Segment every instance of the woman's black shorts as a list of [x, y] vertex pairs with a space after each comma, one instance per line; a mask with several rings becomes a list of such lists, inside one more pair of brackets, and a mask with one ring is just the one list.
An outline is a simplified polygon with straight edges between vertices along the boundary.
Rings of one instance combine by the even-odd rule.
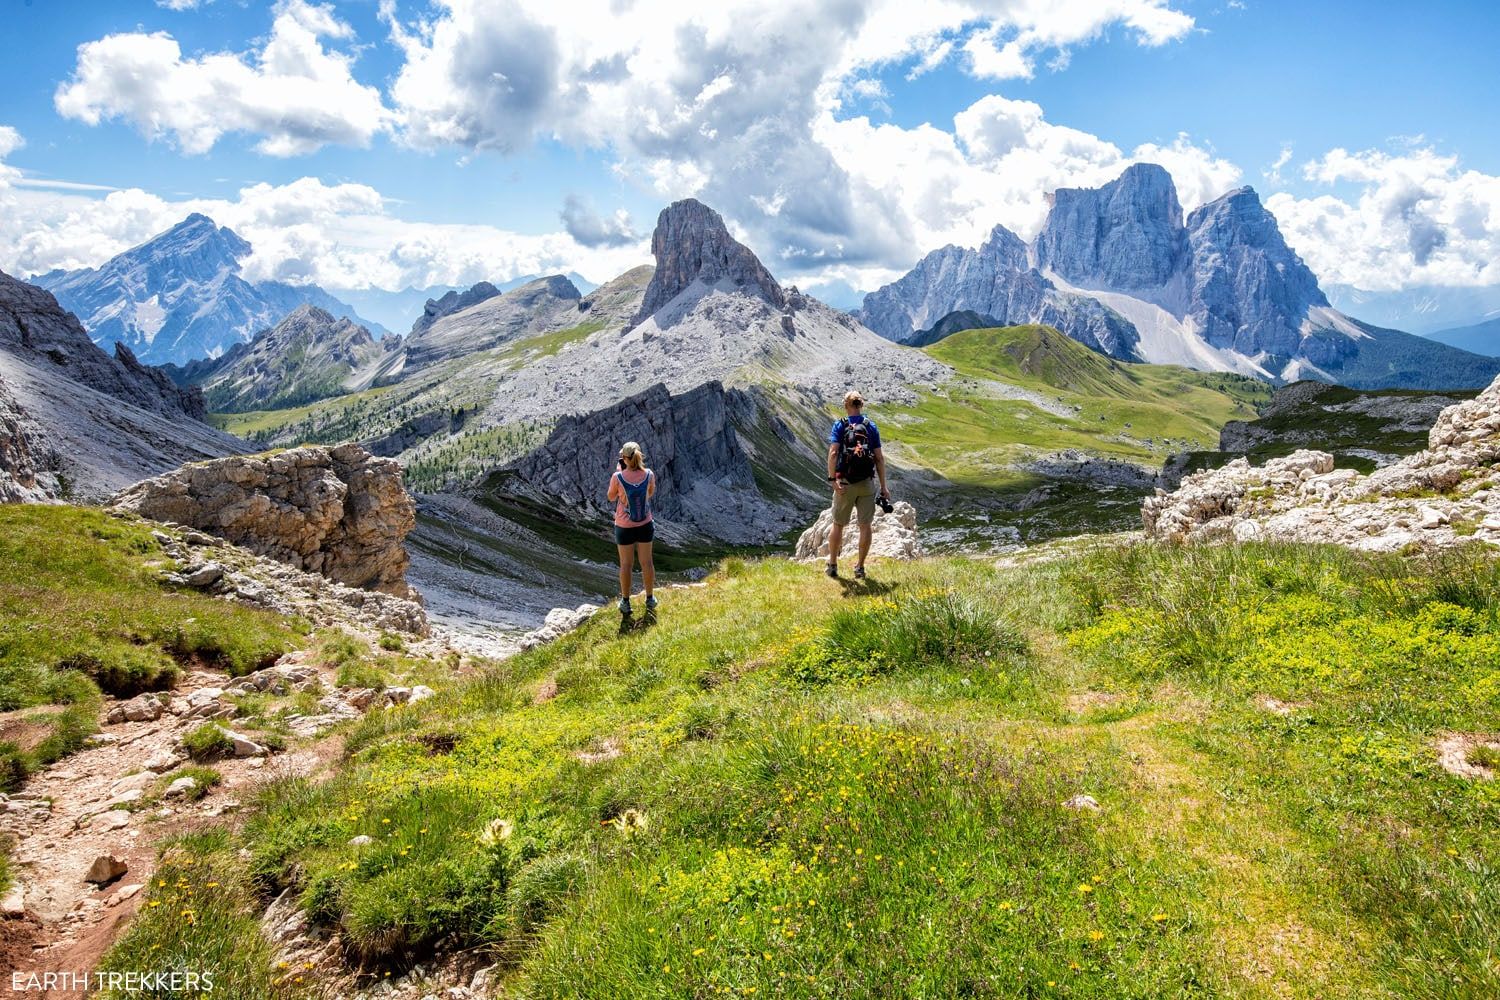
[[654, 521], [649, 521], [642, 525], [631, 527], [615, 526], [614, 531], [617, 544], [622, 546], [643, 543], [651, 543], [654, 539]]

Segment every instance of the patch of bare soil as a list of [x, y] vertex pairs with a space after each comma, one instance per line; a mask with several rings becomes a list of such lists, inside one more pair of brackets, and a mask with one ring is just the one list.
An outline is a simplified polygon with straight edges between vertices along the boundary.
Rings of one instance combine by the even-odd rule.
[[1485, 752], [1488, 760], [1500, 759], [1500, 739], [1483, 736], [1477, 734], [1445, 733], [1437, 741], [1436, 748], [1440, 765], [1448, 772], [1457, 776], [1471, 779], [1490, 780], [1496, 778], [1496, 768], [1485, 761], [1477, 759]]
[[1284, 701], [1268, 695], [1263, 694], [1255, 696], [1255, 706], [1263, 711], [1283, 717], [1291, 715], [1295, 712], [1310, 707], [1310, 703], [1303, 701]]
[[0, 742], [8, 742], [28, 751], [33, 749], [51, 734], [49, 717], [65, 712], [65, 706], [49, 705], [21, 709], [0, 713]]
[[1128, 694], [1088, 690], [1071, 694], [1066, 698], [1065, 705], [1068, 712], [1075, 715], [1085, 715], [1119, 706], [1128, 699]]

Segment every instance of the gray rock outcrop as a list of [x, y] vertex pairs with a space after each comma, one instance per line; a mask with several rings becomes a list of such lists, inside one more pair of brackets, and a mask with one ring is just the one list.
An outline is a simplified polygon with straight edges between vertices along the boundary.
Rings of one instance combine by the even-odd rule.
[[694, 199], [689, 198], [674, 203], [660, 212], [652, 241], [652, 252], [656, 260], [656, 268], [634, 321], [638, 323], [659, 310], [697, 280], [713, 286], [724, 282], [735, 288], [760, 296], [777, 309], [787, 306], [786, 293], [751, 251], [731, 237], [721, 215]]
[[627, 440], [638, 441], [659, 481], [652, 512], [672, 526], [734, 542], [762, 541], [779, 535], [792, 521], [792, 510], [766, 501], [757, 487], [750, 462], [732, 418], [733, 397], [716, 380], [676, 395], [660, 383], [615, 405], [589, 414], [562, 418], [543, 445], [506, 467], [505, 476], [524, 483], [528, 491], [555, 500], [605, 524], [614, 511], [605, 496], [616, 465], [618, 448]]
[[1257, 467], [1240, 458], [1219, 469], [1188, 475], [1174, 493], [1159, 492], [1144, 503], [1141, 517], [1148, 536], [1167, 541], [1264, 539], [1341, 544], [1365, 550], [1400, 551], [1410, 546], [1445, 547], [1473, 540], [1500, 545], [1500, 377], [1476, 398], [1445, 408], [1428, 435], [1428, 448], [1364, 476], [1351, 469], [1335, 469], [1333, 455], [1306, 449]]
[[585, 320], [579, 308], [583, 297], [577, 287], [564, 275], [553, 275], [534, 280], [509, 291], [480, 301], [474, 305], [437, 318], [427, 327], [408, 336], [405, 346], [407, 369], [418, 369], [457, 357], [465, 356], [528, 338], [578, 325]]
[[415, 524], [415, 504], [403, 487], [399, 463], [372, 456], [357, 444], [334, 447], [305, 447], [265, 456], [239, 456], [191, 465], [133, 485], [115, 498], [112, 507], [151, 519], [202, 530], [255, 552], [350, 586], [407, 597], [411, 592], [405, 580], [408, 558], [403, 541]]
[[[890, 515], [877, 507], [872, 527], [871, 557], [903, 560], [920, 558], [924, 553], [917, 536], [916, 513], [912, 505], [904, 501], [896, 501]], [[831, 508], [825, 508], [816, 520], [799, 538], [793, 556], [798, 561], [827, 561], [830, 550], [830, 534], [833, 522]], [[840, 561], [857, 557], [858, 527], [852, 522], [843, 533]]]
[[410, 332], [417, 334], [429, 328], [440, 318], [463, 310], [500, 295], [501, 291], [488, 281], [480, 281], [464, 291], [451, 290], [437, 299], [428, 299], [425, 304], [423, 314], [414, 322]]

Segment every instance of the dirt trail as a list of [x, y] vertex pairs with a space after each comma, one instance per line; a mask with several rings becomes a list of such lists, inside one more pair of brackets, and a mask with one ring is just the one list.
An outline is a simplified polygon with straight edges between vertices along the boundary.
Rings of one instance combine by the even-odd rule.
[[[167, 837], [213, 823], [232, 822], [241, 802], [252, 796], [256, 785], [273, 777], [315, 774], [336, 762], [342, 741], [337, 735], [315, 739], [284, 753], [213, 761], [223, 781], [200, 800], [164, 799], [148, 804], [118, 801], [138, 789], [148, 801], [163, 784], [156, 779], [189, 762], [179, 749], [181, 734], [203, 723], [203, 717], [185, 718], [168, 711], [157, 720], [102, 724], [96, 743], [30, 778], [24, 790], [0, 805], [0, 814], [16, 841], [11, 860], [15, 877], [22, 889], [27, 917], [2, 921], [6, 948], [0, 954], [7, 972], [87, 972], [93, 969], [139, 906], [152, 873], [159, 844]], [[169, 696], [177, 700], [227, 687], [231, 679], [223, 673], [196, 671], [185, 676]], [[92, 865], [100, 856], [112, 856], [126, 864], [126, 873], [101, 888], [84, 880]], [[0, 995], [78, 997], [80, 992], [64, 991], [14, 993], [8, 973], [0, 985]], [[333, 691], [331, 672], [319, 672], [320, 684]], [[305, 668], [298, 653], [290, 661]]]

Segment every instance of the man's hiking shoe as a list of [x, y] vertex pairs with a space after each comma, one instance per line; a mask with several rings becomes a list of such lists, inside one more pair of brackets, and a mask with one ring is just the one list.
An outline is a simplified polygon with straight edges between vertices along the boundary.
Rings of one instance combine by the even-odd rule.
[[857, 580], [862, 580], [866, 578], [866, 571], [864, 566], [857, 566], [854, 572], [854, 578]]
[[825, 574], [830, 578], [838, 578], [838, 571], [836, 563], [828, 563], [825, 567]]
[[647, 611], [654, 611], [658, 605], [657, 599], [653, 595], [649, 595], [646, 597], [645, 606]]
[[632, 614], [632, 610], [631, 603], [629, 598], [621, 598], [618, 604], [618, 608], [621, 614], [628, 617]]

